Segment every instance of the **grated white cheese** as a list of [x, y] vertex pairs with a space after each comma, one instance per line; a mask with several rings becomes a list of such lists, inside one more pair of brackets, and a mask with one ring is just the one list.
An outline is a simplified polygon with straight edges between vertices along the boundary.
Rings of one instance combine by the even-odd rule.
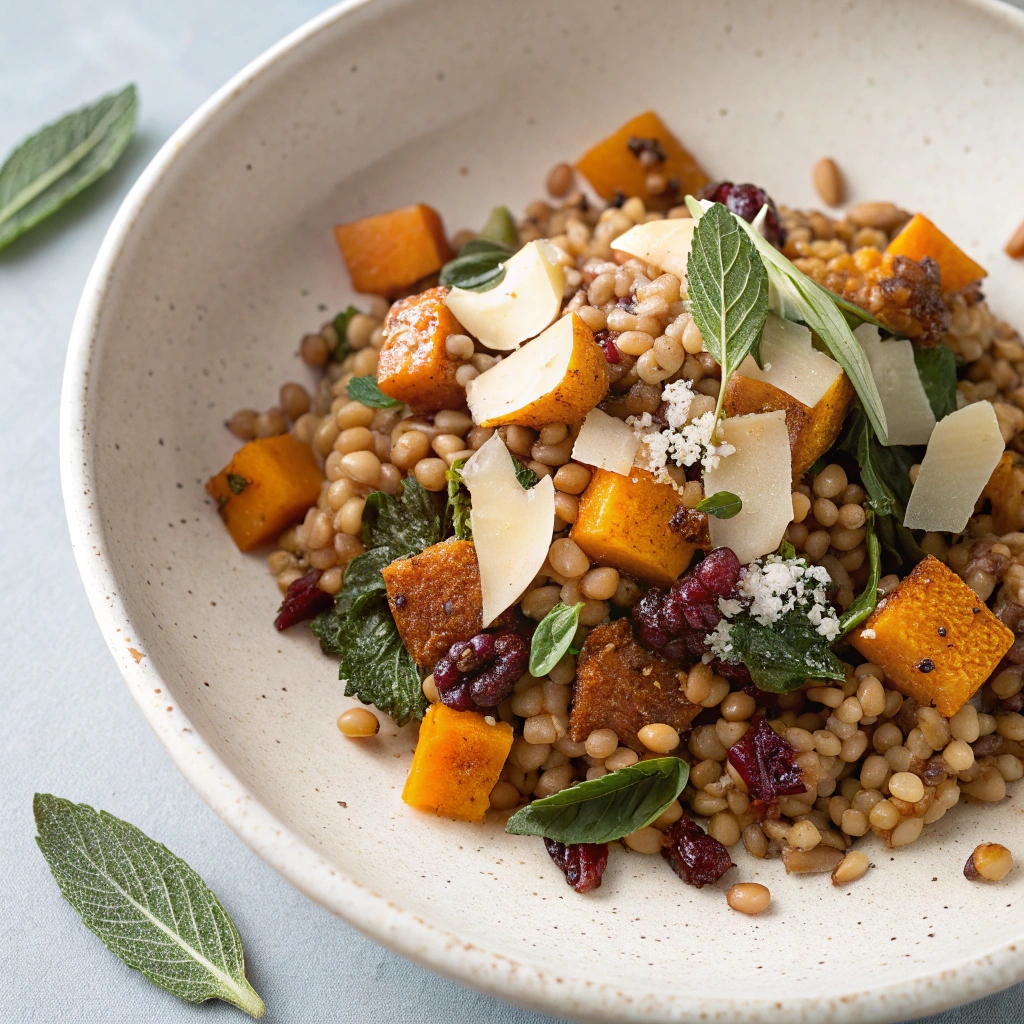
[[864, 629], [861, 634], [862, 637], [868, 639], [876, 639], [876, 634], [874, 630], [869, 628], [870, 629]]

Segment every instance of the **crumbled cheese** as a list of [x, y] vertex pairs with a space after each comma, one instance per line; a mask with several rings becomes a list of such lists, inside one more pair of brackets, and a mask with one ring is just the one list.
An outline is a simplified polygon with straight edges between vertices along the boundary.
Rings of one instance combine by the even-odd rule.
[[875, 639], [876, 635], [875, 631], [869, 628], [863, 630], [861, 634], [863, 638], [870, 639]]
[[712, 632], [708, 633], [705, 638], [710, 650], [710, 655], [705, 655], [703, 660], [709, 661], [716, 657], [724, 661], [733, 661], [733, 647], [730, 637], [731, 626], [727, 619], [722, 619]]

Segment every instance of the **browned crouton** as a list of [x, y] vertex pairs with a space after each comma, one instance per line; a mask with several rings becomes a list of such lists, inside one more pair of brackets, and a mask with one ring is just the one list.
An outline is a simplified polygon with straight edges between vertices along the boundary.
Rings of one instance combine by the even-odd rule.
[[455, 641], [469, 638], [482, 629], [482, 598], [478, 564], [474, 545], [468, 541], [449, 540], [428, 547], [420, 554], [392, 562], [382, 570], [389, 604], [400, 636], [418, 667], [430, 669]]
[[614, 730], [621, 743], [642, 754], [645, 750], [636, 735], [643, 726], [654, 723], [666, 723], [681, 731], [688, 728], [693, 718], [702, 710], [700, 706], [687, 702], [683, 692], [688, 673], [682, 667], [648, 651], [635, 640], [629, 620], [624, 617], [593, 629], [587, 638], [579, 656], [570, 725], [571, 738], [582, 743], [594, 729], [608, 728]]

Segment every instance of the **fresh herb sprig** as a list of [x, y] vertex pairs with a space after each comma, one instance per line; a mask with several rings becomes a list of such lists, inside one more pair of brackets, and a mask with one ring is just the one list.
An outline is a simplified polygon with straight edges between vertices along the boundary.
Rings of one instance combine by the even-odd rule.
[[360, 312], [357, 308], [350, 304], [345, 310], [335, 316], [333, 325], [338, 337], [338, 341], [335, 348], [334, 357], [339, 362], [348, 356], [353, 350], [347, 339], [348, 328], [351, 321]]
[[36, 794], [33, 803], [38, 843], [61, 892], [87, 926], [116, 956], [160, 987], [187, 1002], [198, 1003], [217, 998], [231, 1003], [257, 1019], [264, 1014], [264, 1003], [245, 977], [242, 941], [226, 910], [199, 875], [177, 856], [132, 825], [108, 813], [47, 794]]
[[551, 609], [540, 622], [534, 632], [531, 643], [529, 667], [530, 674], [536, 677], [546, 676], [569, 650], [578, 627], [580, 612], [584, 606], [582, 601], [570, 607], [560, 602]]
[[448, 287], [455, 287], [471, 291], [487, 291], [497, 286], [505, 277], [505, 263], [513, 254], [518, 243], [518, 233], [509, 210], [503, 206], [493, 208], [480, 234], [464, 244], [455, 258], [444, 265], [439, 275], [439, 284]]
[[721, 204], [715, 203], [699, 217], [687, 262], [687, 286], [692, 314], [709, 351], [721, 367], [721, 380], [712, 438], [717, 430], [728, 379], [760, 340], [768, 310], [768, 273], [755, 248], [739, 228], [739, 221]]
[[878, 599], [878, 587], [881, 576], [881, 545], [874, 527], [874, 515], [870, 510], [867, 514], [865, 540], [869, 564], [869, 576], [861, 593], [841, 615], [839, 620], [842, 636], [866, 620], [876, 608]]
[[724, 520], [734, 518], [742, 509], [742, 499], [736, 494], [726, 491], [719, 491], [699, 501], [694, 511], [703, 512], [718, 519]]
[[0, 250], [55, 212], [112, 168], [125, 150], [133, 134], [138, 104], [136, 86], [130, 85], [119, 92], [104, 97], [94, 104], [66, 115], [28, 138], [10, 154], [0, 170]]
[[677, 757], [663, 757], [639, 762], [631, 766], [613, 771], [599, 778], [582, 782], [560, 792], [529, 803], [510, 818], [505, 831], [513, 834], [541, 836], [567, 844], [588, 843], [605, 843], [619, 839], [651, 824], [678, 798], [688, 779], [689, 765]]
[[942, 343], [928, 348], [914, 348], [914, 358], [919, 377], [937, 422], [957, 409], [957, 384], [956, 357], [952, 349]]
[[403, 403], [383, 393], [380, 389], [374, 376], [352, 377], [346, 388], [349, 398], [371, 408], [379, 409], [400, 407]]

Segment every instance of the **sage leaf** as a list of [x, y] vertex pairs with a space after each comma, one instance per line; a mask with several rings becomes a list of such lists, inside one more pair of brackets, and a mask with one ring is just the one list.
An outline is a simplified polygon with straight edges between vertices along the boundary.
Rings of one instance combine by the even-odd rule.
[[347, 392], [350, 399], [357, 401], [371, 408], [386, 408], [402, 406], [402, 402], [384, 394], [380, 389], [374, 376], [352, 377], [347, 386]]
[[914, 348], [914, 359], [918, 374], [937, 422], [957, 409], [957, 384], [956, 357], [952, 349], [942, 343], [929, 348]]
[[133, 84], [119, 92], [106, 96], [94, 104], [66, 115], [30, 137], [11, 153], [0, 170], [0, 250], [31, 228], [51, 215], [113, 167], [127, 146], [133, 133], [137, 109], [137, 93]]
[[519, 238], [514, 220], [508, 208], [504, 206], [497, 206], [492, 209], [477, 238], [499, 244], [510, 249], [518, 245]]
[[529, 667], [530, 674], [536, 677], [546, 676], [569, 649], [578, 627], [580, 611], [585, 605], [581, 602], [571, 606], [560, 603], [554, 606], [541, 621], [534, 632], [531, 643]]
[[442, 267], [438, 282], [445, 287], [455, 287], [472, 291], [485, 291], [497, 286], [505, 277], [504, 263], [513, 255], [511, 248], [493, 240], [477, 237], [467, 242], [460, 250], [458, 255]]
[[869, 511], [867, 515], [865, 539], [870, 568], [868, 579], [862, 592], [849, 606], [839, 619], [841, 632], [844, 635], [867, 619], [876, 608], [878, 597], [878, 587], [881, 576], [881, 545], [874, 527], [874, 514]]
[[696, 507], [696, 511], [702, 512], [720, 519], [730, 519], [737, 515], [742, 509], [742, 500], [738, 495], [727, 491], [719, 491], [699, 502]]
[[771, 283], [790, 309], [797, 310], [801, 319], [821, 340], [846, 373], [858, 396], [876, 436], [885, 444], [888, 439], [886, 419], [880, 397], [866, 355], [856, 339], [835, 295], [805, 275], [743, 219], [730, 214], [758, 250]]
[[715, 416], [715, 424], [719, 420], [728, 378], [759, 341], [768, 311], [768, 274], [756, 250], [738, 226], [740, 222], [721, 203], [714, 203], [698, 221], [687, 262], [687, 288], [693, 317], [711, 354], [721, 366], [721, 385]]
[[338, 336], [338, 340], [333, 357], [340, 362], [351, 353], [352, 349], [347, 340], [347, 332], [349, 324], [353, 317], [361, 312], [351, 304], [334, 318], [333, 325]]
[[39, 846], [62, 893], [87, 926], [121, 960], [170, 993], [189, 1002], [198, 1003], [217, 998], [230, 1002], [255, 1018], [263, 1016], [264, 1003], [245, 978], [242, 940], [222, 904], [195, 871], [161, 844], [149, 838], [136, 827], [108, 813], [47, 794], [35, 794], [33, 805]]
[[541, 836], [567, 844], [604, 843], [619, 839], [651, 824], [678, 798], [688, 779], [689, 765], [677, 757], [663, 757], [639, 762], [631, 766], [613, 771], [597, 779], [585, 781], [526, 805], [509, 819], [505, 831], [512, 834]]

